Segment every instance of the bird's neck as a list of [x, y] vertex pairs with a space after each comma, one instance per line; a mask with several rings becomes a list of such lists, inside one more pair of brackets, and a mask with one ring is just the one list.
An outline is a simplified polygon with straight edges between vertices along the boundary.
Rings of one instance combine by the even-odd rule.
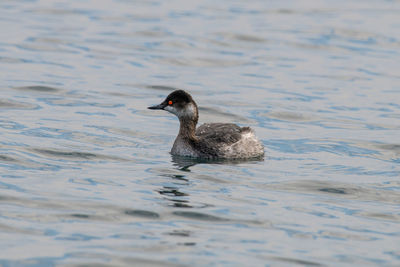
[[185, 139], [194, 140], [196, 139], [195, 130], [196, 132], [196, 127], [198, 119], [196, 118], [184, 117], [180, 117], [182, 118], [179, 118], [180, 123], [179, 136]]

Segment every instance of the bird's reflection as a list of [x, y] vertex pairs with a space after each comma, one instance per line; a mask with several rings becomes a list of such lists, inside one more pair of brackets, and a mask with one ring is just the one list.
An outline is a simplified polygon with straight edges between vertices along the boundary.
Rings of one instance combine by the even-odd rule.
[[187, 157], [181, 156], [171, 155], [172, 161], [174, 166], [176, 166], [182, 171], [187, 171], [191, 172], [189, 168], [195, 165], [200, 164], [228, 164], [234, 165], [242, 163], [248, 163], [264, 161], [264, 156], [254, 158], [246, 159], [203, 159]]
[[158, 191], [161, 194], [167, 196], [175, 197], [188, 196], [188, 194], [181, 192], [180, 192], [178, 188], [174, 187], [170, 187], [164, 186], [163, 189]]
[[163, 188], [157, 191], [163, 196], [170, 201], [170, 202], [169, 206], [173, 205], [171, 206], [182, 208], [192, 208], [192, 207], [187, 199], [183, 199], [182, 197], [189, 196], [189, 194], [180, 191], [178, 187], [173, 187], [163, 186]]
[[162, 176], [170, 177], [173, 185], [164, 186], [156, 191], [162, 195], [165, 200], [169, 201], [167, 205], [179, 208], [202, 208], [212, 206], [205, 203], [192, 203], [190, 200], [190, 195], [187, 193], [181, 191], [191, 184], [185, 172], [191, 172], [190, 168], [198, 164], [235, 164], [244, 163], [264, 161], [263, 157], [260, 158], [227, 160], [225, 159], [213, 160], [192, 158], [188, 157], [176, 156], [172, 155], [172, 159], [173, 165], [178, 167], [178, 169], [183, 172], [180, 174], [165, 174]]

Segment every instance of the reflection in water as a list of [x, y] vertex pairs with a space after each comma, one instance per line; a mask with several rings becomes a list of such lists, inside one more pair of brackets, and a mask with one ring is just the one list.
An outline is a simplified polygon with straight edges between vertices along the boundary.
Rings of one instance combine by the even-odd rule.
[[[163, 176], [172, 178], [174, 180], [183, 181], [186, 183], [176, 183], [176, 186], [163, 186], [162, 189], [156, 191], [165, 197], [164, 198], [170, 202], [167, 206], [171, 206], [179, 208], [203, 208], [210, 207], [214, 206], [209, 204], [198, 202], [190, 201], [190, 194], [183, 192], [182, 193], [183, 187], [187, 187], [190, 185], [190, 181], [186, 176], [186, 174], [178, 175], [180, 174], [160, 174]], [[176, 165], [179, 171], [186, 172], [191, 172], [190, 168], [198, 164], [225, 165], [238, 165], [242, 163], [248, 163], [261, 162], [264, 160], [264, 156], [256, 158], [248, 159], [202, 159], [187, 157], [171, 155], [172, 161], [175, 167]], [[205, 179], [211, 181], [217, 181], [217, 179], [207, 177], [203, 175], [194, 175], [195, 179]], [[212, 216], [205, 214], [201, 213], [195, 216], [203, 218], [202, 216]], [[190, 218], [194, 216], [189, 215]]]
[[189, 204], [189, 200], [182, 198], [187, 196], [188, 198], [189, 194], [181, 192], [179, 188], [175, 187], [169, 187], [165, 186], [161, 189], [157, 191], [167, 199], [167, 200], [171, 202], [171, 203], [167, 205], [172, 206], [180, 208], [192, 208], [194, 207]]
[[175, 164], [173, 165], [179, 167], [179, 170], [186, 171], [190, 171], [190, 169], [189, 168], [198, 164], [214, 164], [231, 165], [235, 165], [243, 163], [253, 163], [260, 162], [264, 161], [264, 156], [256, 157], [257, 158], [243, 159], [203, 159], [187, 157], [172, 155], [171, 154], [172, 162]]
[[[156, 191], [162, 195], [164, 199], [168, 201], [167, 206], [170, 206], [178, 208], [201, 208], [210, 207], [211, 205], [203, 203], [195, 202], [191, 202], [190, 199], [190, 195], [187, 193], [183, 192], [184, 188], [181, 187], [185, 187], [187, 187], [188, 186], [187, 182], [186, 184], [180, 184], [181, 188], [177, 186], [164, 186], [160, 189]], [[181, 180], [188, 181], [188, 180], [182, 177], [176, 178], [176, 174], [171, 178]]]
[[181, 196], [188, 196], [188, 194], [180, 192], [177, 188], [169, 187], [164, 187], [164, 190], [160, 190], [159, 193], [163, 195], [170, 196], [180, 197]]

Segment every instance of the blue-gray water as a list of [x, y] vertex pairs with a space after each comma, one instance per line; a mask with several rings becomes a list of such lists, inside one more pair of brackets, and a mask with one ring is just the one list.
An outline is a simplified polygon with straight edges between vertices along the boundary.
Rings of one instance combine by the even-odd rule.
[[[271, 266], [302, 265], [309, 266], [400, 265], [400, 1], [189, 1], [67, 0], [63, 1], [1, 0], [0, 8], [0, 266], [100, 265], [105, 266], [135, 265], [140, 266]], [[200, 122], [232, 122], [253, 127], [264, 144], [266, 155], [264, 161], [199, 163], [173, 159], [169, 152], [178, 129], [178, 120], [166, 112], [146, 110], [147, 106], [157, 104], [175, 88], [187, 89], [192, 94], [200, 107]]]

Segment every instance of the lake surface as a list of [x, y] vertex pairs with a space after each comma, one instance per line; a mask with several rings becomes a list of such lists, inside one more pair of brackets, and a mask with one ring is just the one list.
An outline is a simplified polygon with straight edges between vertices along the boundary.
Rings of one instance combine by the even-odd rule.
[[[400, 266], [400, 1], [184, 1], [72, 0], [66, 1], [2, 0], [0, 4], [0, 262], [1, 266], [273, 266]], [[200, 107], [200, 122], [230, 122], [252, 127], [265, 145], [265, 160], [236, 162], [202, 162], [172, 158], [169, 152], [178, 130], [178, 120], [167, 112], [147, 110], [148, 106], [160, 103], [175, 88], [189, 90]]]

